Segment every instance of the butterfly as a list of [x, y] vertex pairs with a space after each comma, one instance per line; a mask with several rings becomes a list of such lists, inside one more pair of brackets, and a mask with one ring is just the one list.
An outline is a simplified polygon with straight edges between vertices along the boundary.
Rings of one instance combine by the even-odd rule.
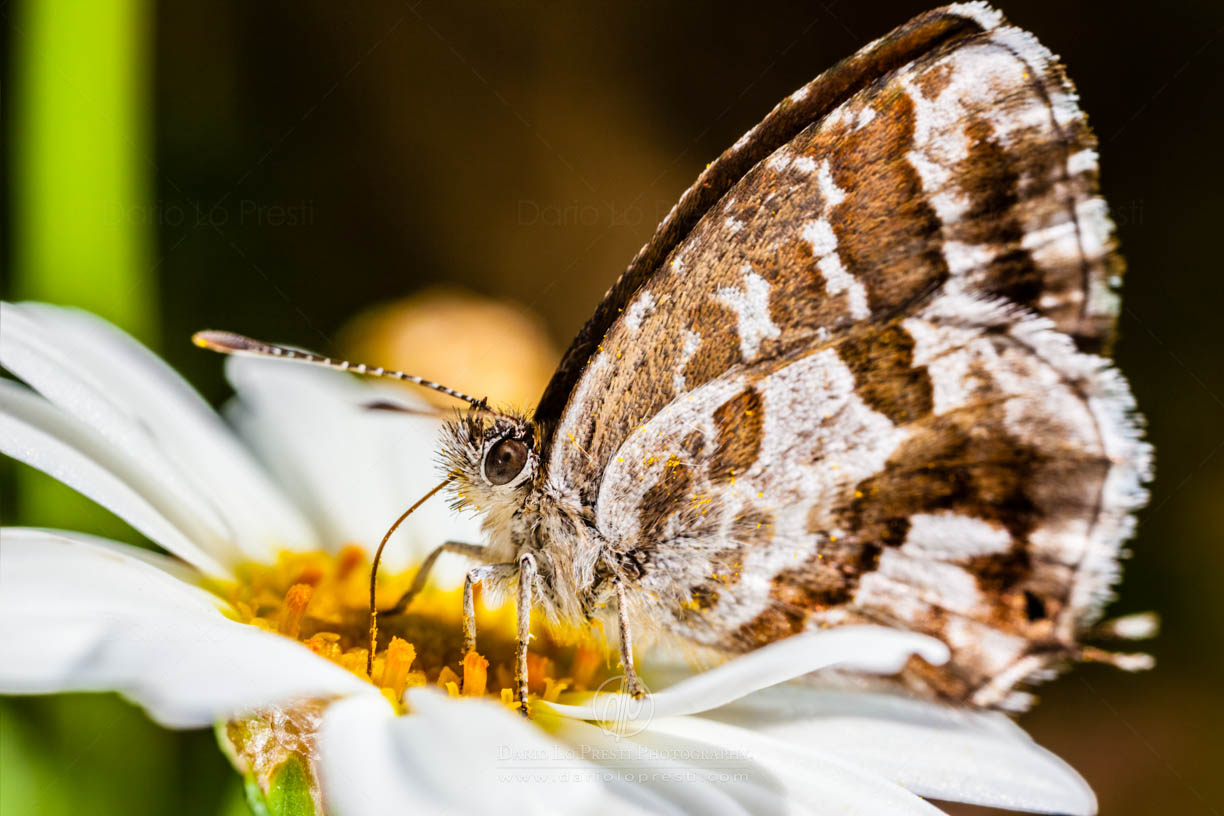
[[449, 542], [438, 547], [392, 614], [404, 611], [439, 551], [458, 551], [479, 561], [466, 582], [466, 645], [475, 648], [471, 588], [481, 582], [515, 587], [519, 613], [518, 694], [525, 711], [529, 615], [580, 625], [607, 616], [616, 627], [630, 692], [644, 692], [633, 666], [632, 637], [645, 629], [722, 655], [748, 651], [804, 630], [867, 622], [921, 632], [947, 643], [952, 659], [938, 667], [914, 658], [893, 681], [916, 694], [961, 705], [1020, 709], [1029, 702], [1022, 686], [1073, 660], [1097, 658], [1138, 669], [1144, 656], [1112, 655], [1084, 644], [1117, 582], [1119, 553], [1146, 498], [1152, 458], [1128, 385], [1111, 363], [1122, 266], [1098, 183], [1097, 144], [1061, 64], [1043, 45], [983, 3], [964, 3], [926, 12], [858, 51], [789, 96], [701, 173], [604, 298], [568, 349], [532, 415], [518, 414], [418, 378], [216, 332], [196, 336], [214, 350], [285, 358], [418, 382], [465, 400], [469, 409], [445, 428], [442, 453], [453, 503], [482, 513], [485, 543]]

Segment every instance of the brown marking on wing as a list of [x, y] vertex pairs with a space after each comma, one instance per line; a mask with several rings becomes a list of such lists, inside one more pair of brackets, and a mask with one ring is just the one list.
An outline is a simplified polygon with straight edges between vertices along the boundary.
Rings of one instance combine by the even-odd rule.
[[768, 546], [772, 542], [775, 530], [774, 512], [766, 509], [750, 507], [731, 520], [727, 536], [734, 544], [710, 556], [711, 575], [688, 590], [688, 601], [682, 605], [678, 618], [690, 625], [699, 625], [694, 617], [695, 613], [707, 612], [715, 608], [728, 590], [732, 590], [740, 581], [744, 568], [744, 561], [749, 553]]
[[952, 80], [953, 66], [948, 63], [939, 63], [920, 73], [916, 80], [920, 91], [926, 99], [931, 100], [938, 98], [948, 86]]
[[1010, 592], [1026, 579], [1032, 570], [1032, 561], [1027, 551], [1021, 547], [1013, 547], [1005, 552], [972, 557], [962, 562], [965, 567], [974, 574], [982, 591], [992, 595], [1001, 595]]
[[[697, 351], [682, 371], [687, 389], [691, 390], [715, 378], [741, 360], [741, 348], [738, 335], [736, 315], [731, 309], [720, 303], [711, 296], [703, 300], [691, 314], [687, 322], [690, 330], [698, 333], [702, 339]], [[666, 401], [660, 399], [655, 401], [660, 409]], [[665, 375], [670, 379], [670, 371]]]
[[[900, 446], [880, 473], [861, 482], [841, 519], [867, 553], [871, 547], [898, 547], [905, 543], [912, 515], [946, 512], [981, 519], [1008, 530], [1013, 544], [1003, 553], [970, 557], [958, 563], [977, 578], [983, 605], [978, 619], [1008, 631], [1034, 638], [1047, 636], [1054, 612], [1061, 607], [1066, 587], [1070, 585], [1070, 565], [1053, 560], [1063, 554], [1037, 551], [1030, 537], [1034, 528], [1058, 529], [1059, 525], [1090, 517], [1110, 464], [1106, 458], [1091, 451], [1072, 449], [1058, 433], [1021, 441], [1005, 429], [1003, 404], [987, 402], [969, 409], [955, 411], [917, 423], [912, 437]], [[1034, 617], [1032, 596], [1040, 600], [1044, 614]]]
[[926, 366], [913, 367], [914, 339], [907, 331], [895, 321], [883, 326], [865, 326], [851, 333], [837, 347], [838, 355], [856, 377], [856, 393], [871, 407], [889, 417], [894, 423], [901, 424], [917, 420], [932, 412], [932, 385]]
[[748, 622], [738, 627], [731, 635], [729, 639], [735, 648], [746, 651], [798, 633], [805, 629], [809, 613], [802, 608], [782, 603], [775, 603], [769, 605]]
[[995, 139], [992, 124], [979, 118], [966, 123], [964, 130], [970, 145], [966, 159], [959, 165], [955, 177], [957, 185], [969, 202], [967, 213], [949, 232], [950, 238], [972, 244], [985, 244], [995, 249], [996, 255], [989, 263], [983, 277], [983, 291], [991, 297], [1003, 297], [1034, 311], [1044, 288], [1043, 275], [1028, 250], [1021, 245], [1025, 232], [1019, 218], [1021, 163], [1031, 158], [1005, 148]]
[[684, 438], [681, 442], [680, 447], [691, 459], [698, 460], [704, 456], [705, 444], [705, 437], [703, 433], [700, 429], [692, 429]]
[[960, 564], [973, 575], [988, 609], [983, 619], [1006, 631], [1021, 632], [1031, 639], [1037, 640], [1050, 636], [1053, 628], [1053, 614], [1060, 605], [1059, 599], [1048, 596], [1042, 588], [1031, 584], [1036, 574], [1034, 560], [1029, 550], [1022, 544], [1016, 544], [1005, 552], [971, 557]]
[[776, 573], [771, 580], [770, 598], [772, 602], [756, 619], [738, 630], [737, 637], [746, 649], [763, 645], [762, 641], [746, 641], [745, 637], [759, 636], [783, 625], [790, 626], [800, 622], [802, 629], [811, 614], [843, 605], [851, 601], [858, 575], [819, 553], [796, 566]]
[[845, 605], [851, 601], [860, 578], [876, 566], [880, 550], [876, 544], [863, 544], [852, 537], [832, 538], [823, 530], [812, 530], [824, 539], [817, 552], [774, 574], [771, 579], [770, 602], [762, 612], [736, 630], [733, 637], [737, 648], [745, 650], [756, 648], [779, 636], [785, 636], [805, 629], [812, 614]]
[[677, 619], [683, 622], [690, 622], [695, 615], [714, 608], [720, 599], [720, 593], [719, 589], [714, 581], [707, 581], [689, 588], [689, 600], [677, 611]]
[[1001, 417], [985, 411], [970, 409], [932, 418], [895, 452], [881, 472], [859, 483], [844, 523], [862, 540], [899, 547], [909, 527], [909, 517], [914, 514], [947, 511], [995, 522], [1007, 528], [1016, 540], [1023, 540], [1038, 518], [1038, 511], [1031, 493], [1038, 467], [1048, 458], [1047, 453], [1013, 438], [1002, 426]]
[[848, 602], [852, 596], [853, 584], [842, 571], [816, 562], [780, 572], [773, 577], [771, 595], [777, 601], [809, 611], [827, 609]]
[[666, 522], [670, 516], [682, 509], [681, 503], [689, 493], [693, 483], [693, 473], [689, 466], [679, 462], [670, 462], [665, 465], [658, 481], [649, 488], [637, 507], [641, 533], [639, 538], [644, 542], [657, 542], [663, 539]]
[[[979, 684], [968, 677], [961, 667], [955, 664], [946, 664], [942, 666], [933, 666], [916, 655], [909, 658], [900, 675], [904, 685], [921, 694], [926, 694], [958, 705], [966, 703]], [[929, 631], [941, 631], [947, 624], [945, 619], [931, 619]]]
[[754, 388], [750, 387], [715, 409], [713, 417], [717, 433], [717, 446], [708, 464], [708, 471], [712, 480], [716, 482], [727, 480], [747, 471], [758, 460], [764, 433], [764, 409], [760, 394]]
[[[826, 292], [824, 277], [819, 271], [810, 244], [801, 238], [790, 237], [782, 241], [773, 252], [763, 253], [755, 269], [773, 288], [770, 304], [770, 319], [781, 329], [781, 337], [778, 341], [768, 340], [762, 344], [762, 356], [766, 356], [778, 349], [797, 346], [800, 338], [807, 340], [820, 328], [827, 329], [848, 323], [847, 295], [843, 294], [831, 298]], [[795, 205], [787, 201], [783, 217], [800, 214], [790, 212]]]
[[886, 85], [870, 102], [877, 114], [870, 123], [844, 136], [844, 143], [828, 155], [835, 184], [845, 191], [845, 199], [831, 211], [830, 223], [837, 238], [837, 251], [847, 272], [865, 285], [872, 314], [890, 316], [933, 293], [949, 276], [942, 250], [941, 222], [923, 191], [921, 180], [906, 156], [914, 142], [914, 103], [906, 91], [895, 83]]

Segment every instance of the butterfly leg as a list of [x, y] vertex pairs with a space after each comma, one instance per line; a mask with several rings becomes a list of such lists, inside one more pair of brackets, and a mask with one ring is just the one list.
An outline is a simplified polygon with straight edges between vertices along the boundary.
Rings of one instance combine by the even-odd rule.
[[635, 669], [632, 651], [632, 642], [623, 582], [618, 579], [614, 581], [617, 600], [617, 607], [619, 631], [621, 664], [625, 674], [627, 690], [632, 697], [639, 699], [645, 696], [646, 690]]
[[526, 553], [520, 556], [518, 564], [517, 627], [516, 663], [515, 674], [520, 713], [524, 716], [529, 716], [528, 703], [528, 646], [530, 638], [530, 613], [533, 599], [532, 595], [536, 574], [536, 565], [532, 554]]
[[437, 547], [428, 555], [415, 575], [412, 585], [399, 599], [394, 606], [381, 612], [382, 615], [395, 615], [402, 614], [407, 608], [415, 597], [424, 587], [431, 571], [437, 559], [442, 553], [447, 552], [465, 555], [475, 559], [483, 559], [485, 551], [485, 546], [455, 541], [447, 541]]
[[474, 568], [467, 573], [464, 586], [463, 603], [464, 654], [476, 650], [476, 629], [474, 603], [474, 586], [487, 580], [503, 580], [513, 575], [518, 569], [518, 564], [512, 562], [499, 564], [485, 565]]

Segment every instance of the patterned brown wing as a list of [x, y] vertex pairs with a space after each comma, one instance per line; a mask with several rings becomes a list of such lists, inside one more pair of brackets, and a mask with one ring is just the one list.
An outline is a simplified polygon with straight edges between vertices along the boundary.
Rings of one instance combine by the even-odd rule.
[[1150, 452], [1139, 440], [1129, 390], [1101, 353], [1112, 339], [1120, 263], [1112, 253], [1112, 227], [1097, 189], [1095, 143], [1060, 65], [1031, 35], [1009, 26], [990, 7], [972, 2], [930, 12], [877, 41], [789, 97], [704, 173], [602, 303], [546, 392], [537, 417], [549, 434], [548, 479], [594, 510], [595, 525], [640, 581], [639, 610], [689, 640], [724, 649], [748, 649], [809, 626], [867, 620], [914, 628], [946, 639], [955, 657], [945, 670], [909, 672], [908, 682], [933, 694], [981, 704], [1003, 703], [1017, 681], [1074, 652], [1076, 635], [1098, 615], [1115, 574], [1117, 552], [1143, 499]]
[[638, 289], [662, 267], [666, 258], [729, 189], [739, 182], [748, 171], [811, 124], [818, 121], [878, 79], [916, 59], [941, 44], [949, 44], [974, 35], [996, 24], [994, 13], [966, 14], [939, 8], [919, 16], [820, 75], [817, 79], [779, 104], [769, 115], [701, 173], [599, 304], [591, 318], [574, 339], [536, 408], [536, 418], [548, 425], [558, 422], [575, 386], [603, 336], [619, 318], [624, 306]]
[[726, 651], [749, 650], [808, 628], [864, 621], [908, 628], [942, 638], [954, 651], [950, 664], [935, 670], [917, 661], [903, 679], [916, 690], [962, 703], [1022, 705], [1024, 697], [1009, 694], [1016, 682], [1074, 655], [1080, 631], [1096, 619], [1116, 576], [1118, 547], [1132, 532], [1134, 510], [1144, 502], [1150, 451], [1139, 439], [1132, 401], [1122, 378], [1102, 358], [1080, 352], [1046, 321], [994, 303], [943, 294], [913, 314], [880, 324], [862, 322], [826, 343], [742, 366], [697, 387], [631, 432], [609, 465], [596, 504], [595, 525], [614, 544], [635, 581], [640, 615], [691, 642]]
[[[1113, 253], [1112, 227], [1097, 189], [1096, 144], [1060, 65], [1031, 35], [1005, 24], [998, 13], [979, 3], [927, 12], [879, 40], [794, 93], [704, 172], [606, 297], [573, 344], [535, 412], [552, 445], [551, 466], [557, 478], [598, 488], [598, 475], [629, 430], [692, 387], [742, 363], [807, 345], [865, 319], [881, 321], [921, 305], [940, 291], [964, 290], [1006, 299], [1051, 319], [1084, 350], [1102, 350], [1112, 341], [1120, 260]], [[589, 396], [598, 394], [602, 410], [590, 411]]]

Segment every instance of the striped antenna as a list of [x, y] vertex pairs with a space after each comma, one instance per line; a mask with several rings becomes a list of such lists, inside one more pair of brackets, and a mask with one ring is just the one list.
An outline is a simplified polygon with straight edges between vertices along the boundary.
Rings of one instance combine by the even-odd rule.
[[369, 376], [389, 378], [416, 384], [464, 401], [474, 406], [483, 407], [483, 401], [437, 383], [398, 371], [352, 363], [342, 360], [337, 360], [307, 351], [264, 342], [231, 332], [212, 330], [204, 330], [193, 334], [192, 341], [196, 346], [225, 354], [272, 358], [313, 365]]

